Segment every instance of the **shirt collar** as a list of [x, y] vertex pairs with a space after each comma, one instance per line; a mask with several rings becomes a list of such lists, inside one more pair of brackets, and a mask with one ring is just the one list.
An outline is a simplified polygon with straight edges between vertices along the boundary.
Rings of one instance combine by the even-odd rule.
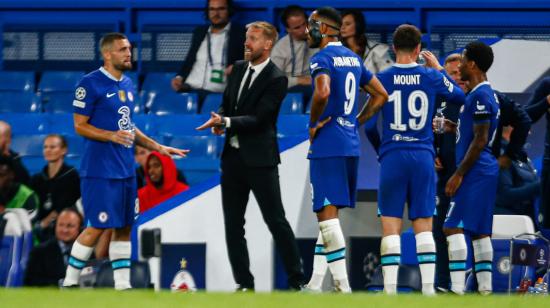
[[[229, 31], [231, 24], [231, 22], [227, 22], [229, 23], [220, 31], [215, 34], [221, 34], [226, 32]], [[212, 26], [209, 26], [208, 31], [210, 33], [212, 33]]]
[[259, 64], [253, 66], [253, 65], [249, 62], [248, 68], [250, 68], [254, 69], [255, 73], [259, 73], [258, 74], [266, 67], [270, 60], [269, 56], [265, 61]]
[[410, 68], [419, 66], [419, 64], [414, 62], [406, 64], [400, 64], [396, 63], [392, 65], [399, 68]]
[[110, 74], [103, 66], [99, 68], [99, 69], [105, 76], [114, 81], [116, 81], [118, 82], [122, 80], [124, 76], [123, 74], [122, 74], [120, 79], [116, 79], [112, 74]]
[[329, 42], [326, 46], [342, 46], [342, 43], [339, 41], [333, 41]]
[[490, 83], [487, 81], [483, 81], [485, 82], [482, 82], [475, 86], [470, 92], [471, 93], [473, 92], [483, 85], [489, 85], [490, 87]]

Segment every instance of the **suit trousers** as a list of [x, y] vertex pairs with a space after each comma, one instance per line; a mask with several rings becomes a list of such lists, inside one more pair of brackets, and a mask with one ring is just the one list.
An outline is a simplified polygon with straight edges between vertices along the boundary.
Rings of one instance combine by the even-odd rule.
[[279, 182], [278, 167], [247, 167], [240, 156], [239, 149], [226, 145], [221, 162], [222, 170], [221, 181], [222, 199], [227, 247], [234, 278], [239, 287], [254, 288], [254, 278], [249, 268], [250, 264], [244, 228], [245, 220], [245, 213], [249, 198], [250, 191], [252, 191], [258, 202], [263, 219], [272, 235], [277, 249], [283, 261], [288, 277], [289, 286], [297, 290], [304, 281], [300, 257], [294, 234], [285, 216], [285, 212], [282, 203]]

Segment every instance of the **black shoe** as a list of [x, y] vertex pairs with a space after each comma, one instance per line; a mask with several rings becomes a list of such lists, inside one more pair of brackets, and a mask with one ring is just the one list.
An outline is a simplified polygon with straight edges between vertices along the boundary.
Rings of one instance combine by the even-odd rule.
[[255, 292], [254, 287], [249, 287], [239, 286], [235, 291], [235, 293], [253, 293]]

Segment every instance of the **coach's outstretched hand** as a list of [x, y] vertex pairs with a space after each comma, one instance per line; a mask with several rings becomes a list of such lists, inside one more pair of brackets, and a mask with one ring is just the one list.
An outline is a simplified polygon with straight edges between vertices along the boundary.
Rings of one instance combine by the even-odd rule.
[[317, 122], [316, 126], [314, 127], [309, 128], [309, 140], [311, 144], [313, 140], [316, 136], [319, 129], [320, 129], [327, 123], [331, 120], [331, 117], [328, 117], [325, 119]]
[[224, 131], [225, 125], [224, 121], [222, 116], [214, 112], [211, 112], [211, 118], [206, 121], [205, 123], [195, 129], [198, 130], [203, 130], [208, 128], [212, 128], [212, 133], [216, 135], [222, 135]]

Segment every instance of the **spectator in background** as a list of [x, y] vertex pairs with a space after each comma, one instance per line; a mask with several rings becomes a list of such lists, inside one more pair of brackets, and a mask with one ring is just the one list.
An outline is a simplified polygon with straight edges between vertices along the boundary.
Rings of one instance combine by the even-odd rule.
[[310, 57], [318, 51], [318, 48], [309, 48], [307, 41], [307, 36], [306, 29], [308, 16], [302, 7], [295, 5], [290, 5], [284, 9], [281, 16], [281, 20], [288, 34], [280, 39], [278, 41], [274, 47], [271, 54], [271, 59], [276, 66], [285, 73], [288, 79], [288, 93], [303, 93], [303, 100], [307, 106], [312, 94], [311, 79], [308, 66]]
[[[151, 151], [145, 148], [135, 144], [134, 151], [134, 156], [135, 160], [138, 165], [136, 168], [136, 172], [137, 188], [140, 189], [146, 185], [145, 172], [145, 166], [148, 157]], [[188, 185], [187, 179], [182, 171], [176, 168], [177, 174], [177, 181], [182, 183]]]
[[172, 80], [171, 85], [175, 92], [193, 92], [198, 94], [200, 107], [205, 96], [210, 93], [220, 93], [224, 91], [228, 76], [231, 72], [234, 62], [243, 58], [244, 52], [245, 31], [243, 27], [230, 22], [230, 18], [233, 14], [234, 9], [232, 0], [207, 0], [207, 6], [205, 10], [205, 14], [211, 25], [200, 26], [194, 29], [190, 48], [179, 72]]
[[546, 128], [545, 145], [542, 169], [541, 174], [541, 189], [542, 195], [540, 207], [540, 214], [537, 220], [541, 225], [542, 228], [550, 228], [550, 77], [546, 77], [538, 84], [534, 91], [532, 96], [527, 104], [526, 110], [533, 122], [533, 123], [539, 120], [544, 114], [546, 117]]
[[75, 206], [75, 204], [80, 197], [80, 181], [78, 172], [75, 168], [64, 163], [64, 158], [67, 152], [67, 144], [66, 140], [63, 136], [56, 134], [51, 134], [44, 139], [43, 150], [43, 157], [48, 162], [41, 172], [34, 175], [31, 180], [31, 188], [37, 193], [40, 203], [34, 228], [34, 232], [40, 241], [44, 241], [54, 235], [53, 232], [54, 222], [60, 212], [65, 208]]
[[79, 233], [83, 222], [83, 218], [76, 208], [70, 207], [62, 210], [57, 217], [55, 224], [55, 237], [41, 244], [33, 249], [30, 254], [24, 281], [25, 286], [57, 286], [60, 279], [64, 278], [66, 266], [67, 266], [71, 248]]
[[[384, 44], [369, 40], [366, 35], [366, 24], [364, 16], [362, 12], [358, 10], [347, 10], [342, 13], [342, 18], [341, 35], [344, 46], [348, 47], [363, 59], [364, 66], [372, 73], [376, 74], [385, 69], [390, 67], [394, 62], [389, 55], [389, 46]], [[366, 122], [364, 127], [365, 133], [368, 139], [377, 153], [381, 143], [380, 136], [377, 130], [378, 114]], [[360, 107], [366, 100], [365, 93], [359, 93]]]
[[14, 160], [10, 157], [4, 156], [0, 156], [0, 209], [3, 213], [4, 208], [23, 208], [27, 210], [32, 221], [34, 222], [36, 217], [36, 213], [39, 204], [39, 200], [35, 192], [25, 185], [19, 182], [15, 178]]
[[[540, 181], [532, 164], [526, 153], [522, 151], [521, 156], [513, 159], [509, 168], [501, 168], [499, 174], [499, 181], [497, 189], [497, 195], [494, 214], [517, 215], [526, 215], [530, 217], [535, 221], [534, 212], [534, 205], [535, 201], [540, 195]], [[513, 128], [509, 126], [503, 127], [502, 141], [501, 143], [503, 152], [509, 141]]]
[[12, 136], [11, 130], [11, 126], [6, 122], [0, 120], [0, 155], [6, 156], [11, 158], [13, 162], [13, 166], [15, 174], [15, 181], [25, 184], [30, 184], [30, 177], [28, 172], [21, 161], [21, 158], [18, 153], [10, 149]]
[[362, 12], [358, 10], [350, 10], [342, 12], [342, 18], [341, 35], [344, 46], [348, 47], [363, 59], [365, 67], [371, 72], [375, 74], [389, 67], [394, 63], [389, 54], [389, 46], [385, 44], [369, 40], [366, 35], [366, 24], [364, 16]]
[[148, 155], [145, 167], [145, 171], [147, 184], [143, 187], [139, 189], [138, 193], [140, 212], [141, 213], [174, 196], [190, 188], [186, 184], [182, 183], [177, 180], [177, 173], [176, 166], [171, 157], [163, 155], [155, 151], [153, 151]]

